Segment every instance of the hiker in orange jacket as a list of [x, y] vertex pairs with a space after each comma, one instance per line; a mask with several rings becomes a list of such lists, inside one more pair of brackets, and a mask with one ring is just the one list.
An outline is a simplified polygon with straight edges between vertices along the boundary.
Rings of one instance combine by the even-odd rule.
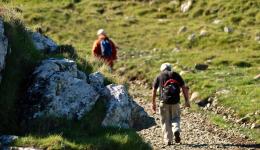
[[95, 41], [93, 45], [92, 52], [93, 56], [94, 56], [102, 60], [112, 69], [114, 64], [114, 62], [117, 58], [117, 48], [113, 41], [109, 39], [104, 29], [99, 29], [97, 32], [98, 39], [96, 40]]

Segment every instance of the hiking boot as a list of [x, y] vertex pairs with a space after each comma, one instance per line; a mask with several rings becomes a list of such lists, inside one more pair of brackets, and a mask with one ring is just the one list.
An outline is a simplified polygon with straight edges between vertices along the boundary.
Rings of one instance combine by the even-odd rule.
[[178, 131], [174, 133], [175, 139], [176, 144], [177, 143], [180, 143], [181, 139], [180, 136], [180, 132]]

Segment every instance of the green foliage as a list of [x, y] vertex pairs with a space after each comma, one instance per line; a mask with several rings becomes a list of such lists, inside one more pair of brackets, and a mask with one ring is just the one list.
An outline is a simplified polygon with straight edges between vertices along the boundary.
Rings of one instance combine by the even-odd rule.
[[0, 125], [0, 132], [10, 132], [10, 134], [19, 131], [19, 111], [23, 108], [18, 109], [20, 97], [24, 96], [27, 86], [27, 81], [35, 66], [39, 61], [42, 57], [40, 53], [35, 49], [26, 31], [21, 22], [17, 20], [13, 20], [12, 22], [5, 22], [5, 34], [7, 35], [9, 43], [8, 44], [9, 53], [7, 56], [6, 68], [3, 73], [3, 77], [0, 88], [0, 110], [1, 108], [0, 116], [1, 120]]

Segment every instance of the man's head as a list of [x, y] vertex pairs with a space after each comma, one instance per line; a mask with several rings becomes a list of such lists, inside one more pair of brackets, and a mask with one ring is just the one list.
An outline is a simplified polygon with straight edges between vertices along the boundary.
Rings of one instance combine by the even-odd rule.
[[104, 29], [99, 29], [97, 32], [97, 36], [103, 35], [106, 36], [106, 33]]
[[170, 63], [163, 63], [160, 68], [160, 70], [161, 72], [166, 71], [171, 71], [172, 69], [172, 67]]

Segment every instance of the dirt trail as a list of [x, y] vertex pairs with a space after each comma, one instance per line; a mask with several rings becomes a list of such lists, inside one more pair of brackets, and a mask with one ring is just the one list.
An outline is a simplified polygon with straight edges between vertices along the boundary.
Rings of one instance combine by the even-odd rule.
[[147, 129], [143, 129], [137, 133], [144, 138], [144, 140], [152, 145], [153, 149], [162, 149], [169, 150], [173, 149], [180, 150], [194, 150], [217, 149], [240, 150], [255, 150], [260, 149], [259, 144], [258, 145], [253, 141], [246, 138], [246, 136], [240, 134], [233, 130], [227, 130], [221, 129], [215, 125], [211, 124], [208, 120], [206, 115], [199, 113], [194, 113], [187, 109], [182, 109], [181, 122], [181, 131], [182, 129], [181, 136], [182, 140], [181, 144], [174, 144], [170, 146], [164, 146], [162, 139], [162, 134], [159, 122], [160, 121], [158, 112], [153, 115], [151, 111], [151, 104], [146, 101], [149, 96], [150, 91], [146, 87], [146, 91], [142, 85], [133, 85], [130, 87], [130, 91], [134, 98], [139, 104], [143, 106], [148, 113], [156, 119], [156, 125]]

